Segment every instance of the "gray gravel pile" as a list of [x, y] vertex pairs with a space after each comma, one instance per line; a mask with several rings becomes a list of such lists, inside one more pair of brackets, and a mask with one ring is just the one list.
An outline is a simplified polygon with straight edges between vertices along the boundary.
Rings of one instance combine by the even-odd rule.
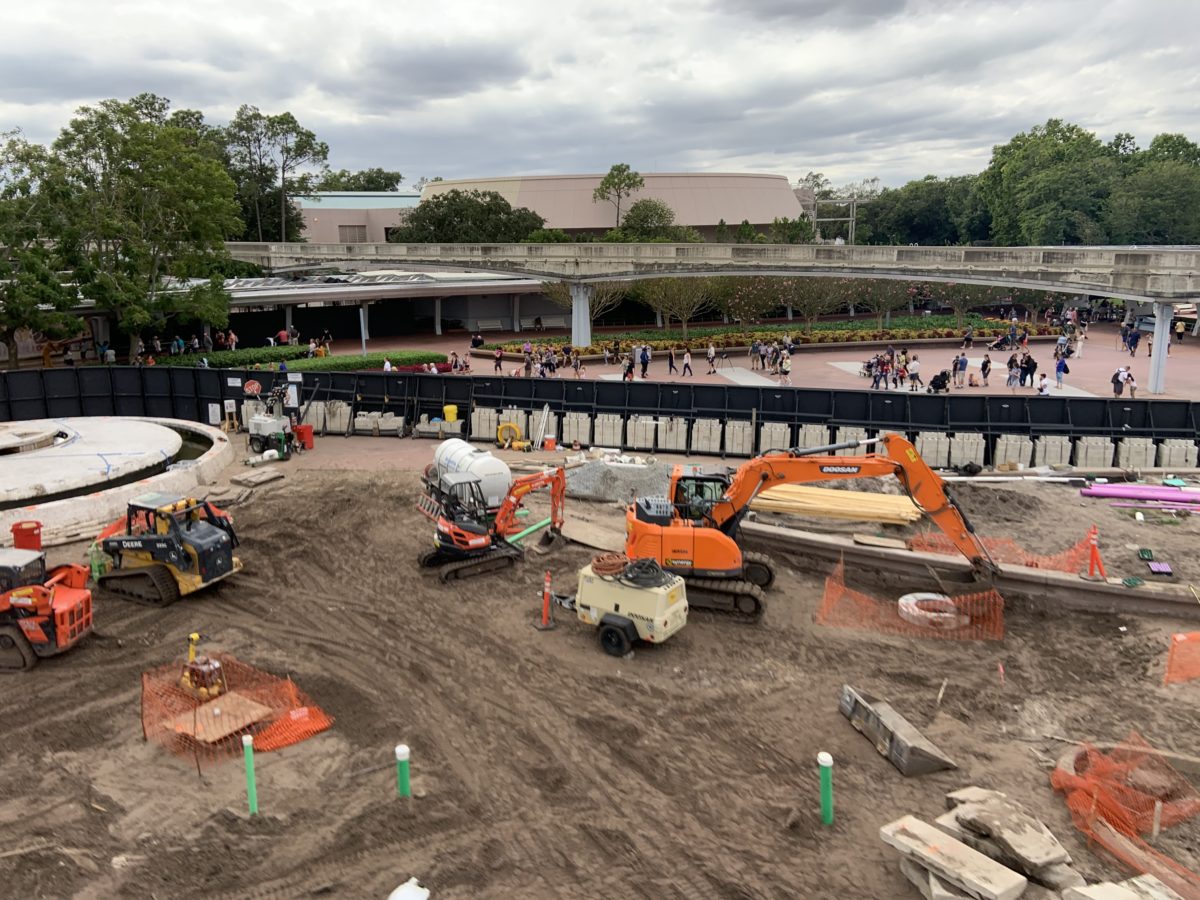
[[572, 497], [605, 501], [626, 502], [635, 497], [650, 496], [665, 496], [669, 488], [672, 465], [664, 463], [651, 463], [641, 467], [610, 465], [602, 461], [593, 461], [567, 471], [567, 494]]

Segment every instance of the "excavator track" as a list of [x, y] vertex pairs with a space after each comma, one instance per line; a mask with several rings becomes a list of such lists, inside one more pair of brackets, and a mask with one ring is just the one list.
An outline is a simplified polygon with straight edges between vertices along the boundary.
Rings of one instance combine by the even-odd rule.
[[743, 550], [743, 571], [748, 581], [765, 591], [771, 587], [775, 580], [775, 570], [773, 561], [768, 554]]
[[686, 578], [687, 600], [690, 608], [708, 610], [724, 614], [739, 622], [754, 624], [760, 621], [765, 610], [765, 598], [762, 589], [749, 581], [728, 579]]
[[112, 571], [100, 577], [98, 584], [107, 591], [121, 597], [145, 605], [163, 607], [176, 603], [181, 597], [177, 582], [166, 567], [161, 565], [151, 565], [137, 568]]
[[422, 568], [433, 570], [441, 581], [445, 583], [464, 579], [512, 567], [524, 556], [514, 548], [498, 548], [481, 556], [464, 559], [449, 556], [437, 549], [426, 552], [417, 559]]

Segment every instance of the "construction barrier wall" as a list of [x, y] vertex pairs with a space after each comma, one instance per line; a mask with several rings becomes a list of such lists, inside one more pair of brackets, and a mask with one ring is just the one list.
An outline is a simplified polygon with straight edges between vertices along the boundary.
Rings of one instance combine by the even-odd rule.
[[[445, 405], [457, 405], [459, 418], [469, 421], [475, 408], [516, 408], [530, 414], [549, 404], [552, 414], [617, 415], [623, 422], [634, 416], [680, 420], [689, 430], [690, 451], [745, 456], [763, 449], [763, 425], [784, 427], [789, 440], [800, 446], [844, 433], [942, 433], [951, 437], [950, 462], [992, 460], [999, 440], [1008, 435], [1000, 454], [1026, 456], [1026, 444], [1010, 438], [1038, 441], [1043, 435], [1071, 440], [1077, 466], [1109, 466], [1118, 456], [1123, 438], [1150, 439], [1153, 450], [1143, 440], [1125, 456], [1172, 466], [1195, 464], [1200, 425], [1200, 401], [949, 395], [750, 386], [356, 372], [304, 373], [164, 367], [84, 366], [0, 372], [0, 421], [71, 416], [114, 415], [168, 417], [220, 425], [225, 401], [243, 402], [245, 381], [257, 380], [265, 392], [278, 383], [294, 383], [297, 407], [321, 433], [351, 432], [366, 413], [377, 413], [413, 423], [442, 416]], [[690, 432], [698, 420], [718, 422], [723, 433], [696, 442]], [[767, 446], [777, 445], [784, 432], [774, 427], [766, 435]], [[1060, 441], [1052, 456], [1063, 458]]]

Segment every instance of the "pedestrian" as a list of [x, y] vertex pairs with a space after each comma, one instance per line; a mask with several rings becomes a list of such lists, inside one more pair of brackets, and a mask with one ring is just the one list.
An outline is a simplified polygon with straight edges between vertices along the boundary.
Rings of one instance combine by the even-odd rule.
[[206, 353], [210, 353], [213, 351], [214, 345], [213, 339], [210, 331], [205, 331], [203, 334], [203, 339], [202, 343]]
[[1182, 319], [1178, 319], [1175, 323], [1174, 328], [1176, 343], [1182, 343], [1183, 341], [1185, 330], [1186, 330], [1184, 321]]
[[971, 349], [973, 346], [973, 324], [967, 324], [965, 332], [962, 347], [964, 349]]
[[1030, 333], [1028, 326], [1026, 325], [1021, 329], [1020, 344], [1023, 349], [1027, 349]]
[[682, 376], [694, 376], [691, 364], [691, 358], [690, 349], [685, 346], [682, 360], [683, 364], [682, 371]]
[[781, 366], [781, 384], [790, 386], [792, 384], [791, 377], [791, 355], [785, 350], [782, 355]]
[[1017, 363], [1016, 355], [1015, 354], [1008, 360], [1007, 377], [1006, 385], [1015, 393], [1020, 381], [1021, 371]]
[[750, 358], [751, 366], [752, 372], [758, 368], [759, 360], [759, 339], [754, 339], [751, 343], [748, 354]]
[[[457, 373], [459, 369], [459, 359], [457, 353], [452, 351], [450, 358], [450, 368], [452, 373]], [[310, 341], [310, 347], [312, 342]]]
[[876, 356], [872, 370], [872, 390], [879, 389], [881, 383], [886, 377], [886, 364], [883, 356]]
[[958, 363], [958, 369], [959, 387], [966, 387], [966, 379], [969, 362], [968, 358], [965, 353], [962, 353], [959, 358]]
[[675, 348], [673, 345], [668, 348], [667, 354], [668, 370], [668, 374], [678, 374], [678, 370], [676, 364], [676, 357]]
[[230, 351], [236, 351], [239, 338], [238, 337], [231, 328], [227, 334], [227, 346]]
[[767, 366], [767, 362], [768, 346], [765, 341], [759, 343], [758, 354], [759, 352], [759, 366], [760, 370], [765, 370]]
[[610, 364], [610, 349], [606, 345], [603, 349], [603, 361], [606, 366]]
[[1126, 373], [1126, 378], [1125, 383], [1129, 391], [1130, 399], [1136, 399], [1137, 383], [1131, 371]]
[[1122, 396], [1126, 379], [1126, 369], [1120, 366], [1114, 373], [1111, 379], [1114, 398], [1118, 398]]
[[524, 352], [524, 363], [523, 361], [524, 374], [527, 378], [532, 377], [533, 369], [533, 362], [532, 349], [528, 341], [524, 344], [531, 349]]
[[583, 365], [580, 353], [577, 351], [571, 356], [571, 364], [576, 380], [580, 379], [582, 372], [586, 371], [586, 367]]
[[919, 386], [923, 386], [923, 382], [920, 373], [920, 362], [917, 354], [913, 354], [907, 365], [907, 371], [911, 391], [917, 391]]
[[289, 332], [285, 327], [276, 332], [275, 337], [276, 344], [280, 346], [286, 346], [289, 341]]
[[1123, 322], [1120, 327], [1119, 335], [1122, 348], [1127, 350], [1128, 348], [1130, 328], [1128, 323]]
[[714, 344], [710, 342], [707, 349], [706, 358], [709, 368], [708, 374], [716, 374], [716, 367], [715, 363], [716, 359], [716, 353]]
[[1064, 375], [1069, 374], [1069, 367], [1065, 357], [1060, 357], [1055, 367], [1056, 383], [1057, 389], [1062, 389]]
[[311, 338], [308, 344], [307, 353], [307, 358], [314, 358], [316, 354], [317, 345], [315, 339]]
[[531, 343], [527, 338], [523, 344], [522, 350], [524, 354], [528, 355], [532, 355], [533, 349]]
[[389, 373], [393, 370], [393, 366], [389, 359], [385, 358], [383, 362], [383, 370], [385, 373]]
[[497, 373], [503, 374], [503, 350], [499, 347], [497, 347], [494, 352], [494, 372]]
[[1141, 331], [1135, 324], [1129, 333], [1127, 342], [1131, 358], [1136, 356], [1136, 352], [1141, 336]]
[[641, 377], [644, 379], [648, 379], [648, 367], [650, 363], [650, 355], [648, 345], [643, 345], [640, 354]]
[[287, 366], [285, 361], [281, 361], [279, 364], [278, 371], [281, 372], [287, 372], [288, 370]]
[[621, 356], [619, 344], [615, 339], [610, 346], [611, 357], [614, 364], [615, 363], [619, 362]]
[[1008, 340], [1010, 348], [1014, 350], [1018, 347], [1016, 317], [1014, 313], [1008, 331]]
[[191, 338], [189, 343], [189, 347], [192, 352], [196, 353], [200, 352], [200, 347], [201, 347], [199, 339], [194, 333]]
[[992, 365], [989, 354], [986, 354], [981, 364], [980, 369], [982, 380], [982, 384], [985, 388], [989, 386], [989, 376]]
[[634, 368], [635, 364], [633, 358], [633, 352], [631, 348], [630, 353], [623, 358], [623, 370], [622, 381], [634, 381]]

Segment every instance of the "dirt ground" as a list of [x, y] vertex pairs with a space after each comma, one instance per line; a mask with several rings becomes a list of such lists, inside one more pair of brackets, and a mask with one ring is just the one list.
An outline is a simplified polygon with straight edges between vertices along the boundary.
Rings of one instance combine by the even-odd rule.
[[[3, 681], [0, 710], [0, 895], [25, 898], [382, 897], [411, 875], [446, 898], [916, 898], [877, 829], [900, 815], [937, 816], [944, 792], [973, 782], [1006, 791], [1044, 817], [1090, 878], [1118, 874], [1083, 843], [1049, 784], [1048, 768], [1068, 738], [1122, 739], [1134, 727], [1157, 746], [1194, 753], [1196, 686], [1161, 686], [1168, 634], [1196, 625], [1057, 613], [1031, 599], [1010, 598], [1003, 642], [918, 641], [814, 626], [824, 576], [777, 552], [782, 572], [760, 625], [741, 625], [701, 611], [668, 643], [617, 661], [601, 653], [594, 632], [559, 611], [559, 629], [543, 634], [532, 627], [545, 566], [564, 590], [592, 552], [571, 544], [505, 573], [446, 587], [419, 573], [413, 561], [430, 542], [430, 526], [413, 508], [418, 481], [412, 472], [325, 472], [305, 468], [235, 511], [245, 572], [212, 591], [160, 611], [100, 597], [96, 634], [71, 653]], [[299, 745], [257, 757], [261, 816], [248, 819], [239, 761], [196, 767], [142, 740], [139, 721], [139, 673], [179, 657], [192, 630], [242, 660], [291, 677], [337, 720], [332, 730]], [[970, 487], [958, 492], [982, 533], [1008, 535], [1043, 553], [1063, 549], [1099, 519], [1111, 569], [1130, 575], [1141, 565], [1125, 543], [1152, 547], [1200, 584], [1195, 522], [1166, 526], [1134, 523], [1100, 501], [1083, 501], [1073, 489], [1041, 485], [1021, 489]], [[836, 712], [843, 682], [887, 698], [960, 764], [959, 770], [906, 780]], [[837, 820], [830, 829], [819, 823], [816, 753], [834, 755]], [[1161, 845], [1192, 869], [1200, 868], [1200, 829], [1186, 825], [1165, 834]], [[394, 796], [393, 746], [412, 746], [414, 798]]]

